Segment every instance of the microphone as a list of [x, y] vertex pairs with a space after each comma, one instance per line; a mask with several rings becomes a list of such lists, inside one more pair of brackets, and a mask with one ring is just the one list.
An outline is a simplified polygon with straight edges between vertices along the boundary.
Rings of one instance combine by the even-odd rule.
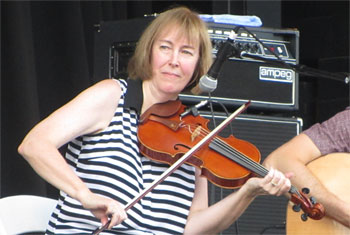
[[216, 55], [216, 59], [215, 60], [208, 71], [208, 73], [202, 76], [199, 81], [199, 87], [202, 92], [207, 92], [209, 93], [215, 90], [217, 86], [217, 79], [219, 75], [222, 66], [225, 61], [230, 55], [232, 53], [233, 47], [233, 41], [237, 36], [237, 34], [232, 30], [228, 38], [220, 47]]
[[190, 113], [192, 113], [193, 116], [198, 116], [199, 114], [198, 109], [207, 104], [208, 102], [208, 100], [204, 100], [199, 103], [193, 106], [188, 108], [181, 114], [180, 115], [181, 119], [182, 118]]

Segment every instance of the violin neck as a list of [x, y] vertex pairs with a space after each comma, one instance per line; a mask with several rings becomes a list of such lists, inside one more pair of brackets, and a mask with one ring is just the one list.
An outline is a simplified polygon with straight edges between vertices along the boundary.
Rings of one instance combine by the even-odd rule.
[[[267, 169], [262, 165], [254, 161], [242, 153], [230, 146], [218, 140], [215, 139], [209, 143], [209, 148], [219, 153], [238, 164], [256, 174], [262, 177], [266, 176], [268, 174], [269, 170]], [[296, 195], [300, 196], [300, 194], [298, 190], [295, 186], [291, 185], [291, 187], [289, 191], [289, 193], [294, 194], [298, 194]]]
[[269, 172], [265, 167], [251, 159], [245, 155], [229, 145], [219, 140], [214, 139], [214, 140], [210, 142], [209, 147], [210, 148], [215, 151], [233, 161], [245, 168], [258, 175], [262, 177], [266, 176]]

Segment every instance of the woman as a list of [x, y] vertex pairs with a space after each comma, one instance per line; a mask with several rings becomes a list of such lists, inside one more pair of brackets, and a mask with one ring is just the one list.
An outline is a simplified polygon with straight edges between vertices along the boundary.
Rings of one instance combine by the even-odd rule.
[[[274, 169], [263, 179], [254, 178], [249, 180], [241, 189], [208, 208], [207, 179], [200, 177], [200, 169], [184, 164], [146, 196], [125, 213], [123, 207], [169, 166], [152, 161], [139, 154], [137, 142], [137, 117], [154, 104], [177, 99], [179, 93], [185, 89], [190, 89], [208, 69], [211, 63], [211, 45], [206, 26], [195, 13], [184, 7], [178, 7], [160, 14], [143, 33], [128, 67], [129, 77], [140, 80], [126, 82], [122, 80], [106, 79], [85, 90], [71, 101], [56, 111], [32, 129], [19, 147], [19, 151], [39, 175], [56, 187], [61, 190], [58, 204], [50, 219], [48, 233], [60, 233], [73, 234], [90, 233], [102, 224], [106, 224], [110, 216], [109, 234], [132, 233], [164, 233], [173, 234], [177, 233], [202, 234], [222, 231], [235, 221], [257, 195], [266, 194], [282, 195], [290, 188], [289, 179]], [[69, 147], [64, 160], [57, 149], [69, 141]], [[136, 100], [138, 88], [143, 96]]]

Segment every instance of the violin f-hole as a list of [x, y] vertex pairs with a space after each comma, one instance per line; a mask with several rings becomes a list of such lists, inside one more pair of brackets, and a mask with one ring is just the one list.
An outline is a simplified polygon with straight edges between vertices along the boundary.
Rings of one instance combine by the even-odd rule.
[[178, 147], [182, 147], [188, 150], [191, 149], [189, 146], [179, 143], [177, 144], [175, 144], [174, 147], [175, 150], [179, 150], [180, 148]]

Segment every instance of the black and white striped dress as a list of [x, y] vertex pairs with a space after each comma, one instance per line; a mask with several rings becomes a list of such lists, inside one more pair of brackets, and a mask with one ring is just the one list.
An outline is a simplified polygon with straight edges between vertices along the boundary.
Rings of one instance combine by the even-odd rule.
[[[145, 157], [139, 155], [137, 136], [137, 113], [133, 109], [123, 108], [127, 85], [124, 80], [119, 80], [122, 90], [122, 95], [114, 116], [108, 127], [98, 134], [82, 136], [69, 143], [66, 159], [76, 173], [88, 186], [95, 193], [112, 198], [125, 205], [169, 167], [166, 165], [152, 161]], [[105, 230], [102, 234], [178, 234], [183, 233], [194, 193], [195, 171], [194, 167], [187, 165], [183, 165], [136, 204], [127, 211], [128, 219], [111, 230]], [[102, 224], [87, 210], [83, 209], [80, 203], [61, 191], [58, 204], [50, 219], [47, 234], [89, 234]]]

